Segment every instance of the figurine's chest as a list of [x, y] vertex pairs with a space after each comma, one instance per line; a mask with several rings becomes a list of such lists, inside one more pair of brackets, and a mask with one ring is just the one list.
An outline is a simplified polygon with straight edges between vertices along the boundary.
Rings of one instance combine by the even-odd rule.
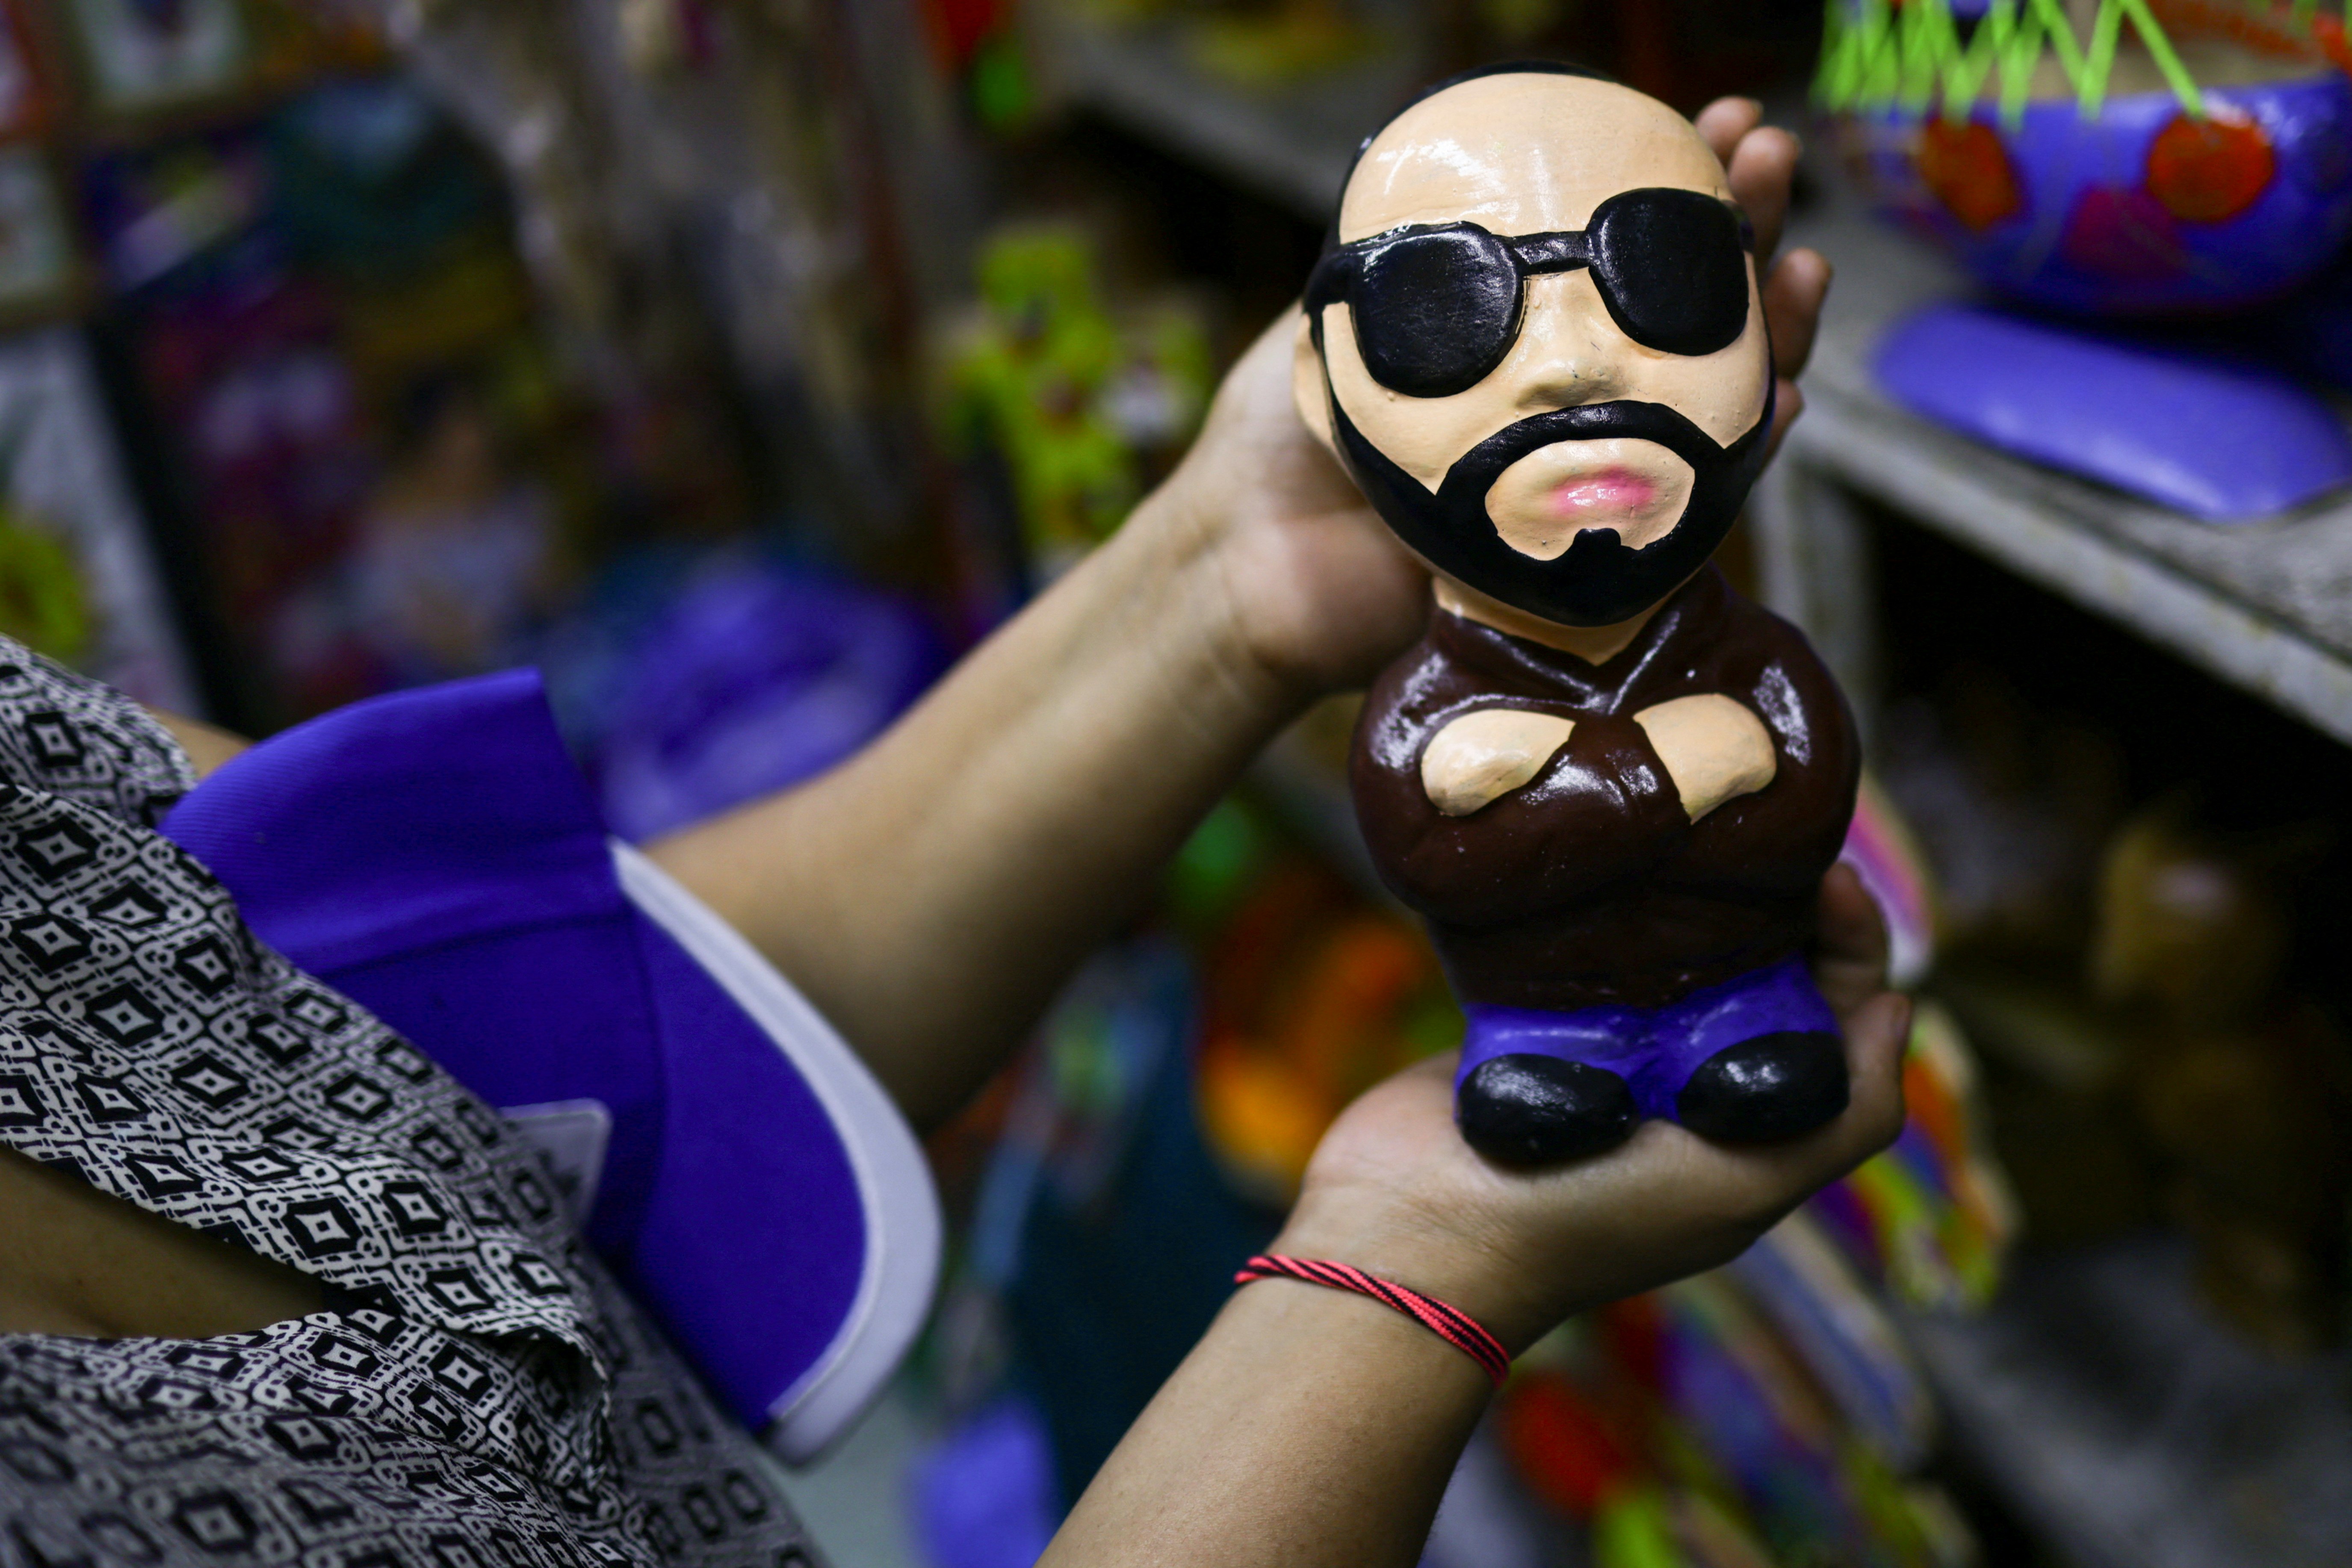
[[1684, 657], [1616, 661], [1596, 668], [1563, 653], [1559, 668], [1538, 667], [1528, 660], [1465, 659], [1434, 640], [1424, 642], [1375, 687], [1368, 700], [1368, 731], [1383, 732], [1394, 742], [1425, 742], [1427, 736], [1467, 711], [1492, 707], [1519, 708], [1572, 720], [1629, 716], [1680, 697], [1737, 689], [1749, 683], [1729, 668], [1735, 659]]

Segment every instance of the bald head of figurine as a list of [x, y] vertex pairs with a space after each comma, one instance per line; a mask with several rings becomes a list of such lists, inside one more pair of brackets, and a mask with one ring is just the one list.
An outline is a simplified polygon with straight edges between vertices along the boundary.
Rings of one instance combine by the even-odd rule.
[[1334, 237], [1309, 282], [1294, 372], [1299, 410], [1397, 534], [1439, 573], [1523, 613], [1564, 626], [1608, 626], [1637, 616], [1687, 579], [1720, 544], [1761, 467], [1771, 421], [1773, 378], [1749, 237], [1717, 159], [1688, 121], [1645, 94], [1580, 74], [1530, 65], [1460, 79], [1409, 106], [1367, 143], [1345, 187]]

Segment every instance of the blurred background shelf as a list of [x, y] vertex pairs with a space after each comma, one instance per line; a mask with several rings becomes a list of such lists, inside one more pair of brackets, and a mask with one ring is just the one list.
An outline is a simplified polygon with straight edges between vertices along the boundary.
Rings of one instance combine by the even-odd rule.
[[1870, 359], [1885, 328], [1916, 307], [1966, 292], [1966, 285], [1940, 257], [1849, 207], [1834, 204], [1794, 226], [1790, 241], [1816, 247], [1835, 263], [1839, 276], [1805, 384], [1807, 410], [1753, 505], [1765, 592], [1775, 606], [1811, 632], [1864, 709], [1878, 682], [1871, 611], [1851, 589], [1869, 549], [1851, 500], [1861, 495], [2132, 631], [2342, 742], [2352, 742], [2352, 500], [2340, 497], [2300, 511], [2241, 524], [2207, 523], [2009, 457], [1909, 415], [1876, 389]]
[[2323, 1564], [2352, 1561], [2352, 1363], [2341, 1353], [2310, 1362], [2271, 1358], [2214, 1322], [2193, 1297], [2187, 1245], [2156, 1235], [2095, 1248], [2021, 1260], [1998, 1304], [1978, 1319], [1914, 1318], [1907, 1328], [1943, 1400], [1952, 1439], [2026, 1519], [2081, 1568], [2231, 1568], [2240, 1564]]
[[1081, 5], [1041, 5], [1029, 7], [1023, 19], [1036, 68], [1049, 93], [1318, 224], [1329, 219], [1345, 174], [1367, 127], [1378, 125], [1423, 79], [1418, 51], [1410, 47], [1412, 11], [1391, 4], [1374, 8], [1373, 40], [1364, 55], [1274, 89], [1254, 89], [1203, 68], [1196, 55], [1197, 32], [1181, 18], [1117, 22]]
[[[1808, 409], [1750, 502], [1763, 596], [1805, 629], [1844, 682], [1866, 727], [1886, 726], [1898, 702], [1918, 711], [1922, 660], [1964, 665], [1993, 654], [2023, 700], [2037, 708], [2095, 710], [2108, 734], [2153, 735], [2225, 700], [2270, 728], [2233, 722], [2223, 733], [2265, 737], [2235, 760], [2281, 823], [2310, 813], [2287, 757], [2330, 777], [2352, 738], [2352, 500], [2343, 496], [2242, 524], [2203, 521], [2014, 458], [1913, 416], [1878, 389], [1873, 361], [1886, 329], [1918, 308], [1975, 292], [1942, 257], [1869, 216], [1832, 179], [1792, 226], [1788, 243], [1814, 246], [1837, 266], [1837, 281], [1804, 385]], [[1904, 1324], [1946, 1412], [1951, 1452], [2027, 1529], [2074, 1568], [2195, 1568], [2352, 1561], [2352, 1364], [2343, 1355], [2266, 1355], [2200, 1299], [2187, 1240], [2152, 1231], [2084, 1246], [2074, 1238], [2021, 1254], [1997, 1300], [1978, 1318], [1911, 1317]], [[2068, 662], [2085, 648], [2126, 646], [2095, 621], [2140, 638], [2127, 698]], [[2278, 719], [2196, 679], [2192, 668], [2265, 704]], [[2139, 1055], [2101, 1092], [2128, 1100]], [[2060, 616], [2086, 628], [2047, 642]], [[1929, 627], [1905, 619], [1941, 601]]]

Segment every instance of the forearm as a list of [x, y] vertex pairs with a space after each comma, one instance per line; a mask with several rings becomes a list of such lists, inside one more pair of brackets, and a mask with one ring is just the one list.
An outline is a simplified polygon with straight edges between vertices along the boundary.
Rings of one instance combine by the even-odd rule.
[[1002, 1060], [1071, 969], [1147, 897], [1155, 870], [1303, 699], [1264, 672], [1237, 644], [1213, 535], [1163, 495], [1141, 507], [1126, 529], [993, 637], [884, 738], [831, 775], [650, 846], [651, 855], [752, 940], [845, 1033], [919, 1124], [950, 1114]]
[[1276, 1279], [1241, 1289], [1098, 1473], [1041, 1563], [1041, 1568], [1088, 1568], [1117, 1564], [1379, 1568], [1415, 1563], [1449, 1476], [1487, 1399], [1487, 1382], [1472, 1360], [1421, 1326], [1363, 1297]]

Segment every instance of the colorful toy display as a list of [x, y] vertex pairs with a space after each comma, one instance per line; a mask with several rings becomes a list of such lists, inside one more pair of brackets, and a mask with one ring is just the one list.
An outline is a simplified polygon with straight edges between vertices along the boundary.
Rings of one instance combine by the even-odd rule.
[[1202, 1015], [1195, 1084], [1202, 1131], [1235, 1186], [1278, 1205], [1290, 1202], [1318, 1141], [1340, 1110], [1366, 1089], [1415, 1059], [1450, 1047], [1460, 1038], [1462, 1022], [1427, 942], [1392, 910], [1372, 907], [1310, 857], [1294, 852], [1255, 876], [1253, 887], [1202, 944]]
[[1769, 1563], [1820, 1560], [1890, 1568], [1944, 1568], [1978, 1560], [1953, 1503], [1935, 1484], [1910, 1479], [1853, 1433], [1740, 1281], [1715, 1273], [1613, 1307], [1531, 1352], [1501, 1404], [1504, 1448], [1526, 1486], [1556, 1511], [1581, 1524], [1600, 1568], [1759, 1568]]
[[1727, 1142], [1792, 1137], [1837, 1115], [1849, 1093], [1838, 1026], [1800, 961], [1820, 883], [1850, 823], [1860, 765], [1851, 717], [1827, 672], [1794, 629], [1735, 595], [1707, 564], [1763, 461], [1774, 387], [1748, 232], [1715, 157], [1686, 121], [1644, 95], [1560, 68], [1507, 67], [1459, 79], [1417, 101], [1369, 142], [1345, 190], [1334, 242], [1309, 280], [1297, 359], [1298, 406], [1399, 537], [1435, 570], [1437, 611], [1425, 639], [1377, 680], [1359, 726], [1351, 769], [1359, 821], [1383, 881], [1424, 918], [1469, 1019], [1455, 1104], [1464, 1136], [1491, 1159], [1545, 1163], [1612, 1147], [1643, 1117], [1666, 1117]]
[[382, 76], [328, 83], [286, 101], [267, 116], [92, 159], [82, 182], [93, 236], [145, 396], [170, 432], [175, 480], [214, 602], [203, 606], [228, 645], [226, 703], [239, 723], [260, 729], [371, 693], [515, 663], [561, 598], [571, 515], [547, 447], [558, 405], [533, 336], [530, 300], [488, 169], [415, 85]]
[[989, 238], [978, 261], [979, 304], [953, 334], [948, 357], [945, 420], [951, 444], [982, 471], [1013, 517], [1028, 568], [1051, 578], [1118, 528], [1155, 469], [1171, 463], [1205, 411], [1211, 381], [1207, 340], [1196, 318], [1172, 300], [1115, 311], [1104, 300], [1093, 242], [1075, 225], [1013, 225]]
[[138, 510], [86, 348], [69, 330], [49, 327], [0, 345], [0, 629], [46, 655], [71, 664], [154, 706], [185, 711], [196, 702], [193, 673], [173, 618], [164, 580]]
[[[1943, 247], [1982, 282], [2020, 304], [2099, 319], [2206, 318], [2274, 302], [2319, 274], [2352, 234], [2352, 80], [2341, 16], [2311, 4], [2274, 6], [2215, 0], [1831, 0], [1815, 96], [1839, 115], [1850, 164], [1887, 215]], [[1876, 356], [1880, 384], [1906, 407], [1990, 443], [2213, 521], [2274, 515], [2352, 481], [2352, 451], [2332, 410], [2280, 374], [2246, 362], [2260, 332], [2234, 343], [2137, 342], [1970, 309], [1933, 310], [1895, 327]]]
[[20, 146], [0, 149], [0, 315], [17, 318], [50, 312], [69, 302], [80, 279], [80, 263], [62, 202], [47, 163], [36, 148]]
[[[2275, 294], [2316, 272], [2352, 230], [2352, 86], [2329, 53], [2342, 54], [2341, 18], [2237, 4], [2100, 0], [2084, 37], [2056, 0], [1966, 5], [1921, 0], [1900, 6], [1841, 0], [1831, 5], [1818, 94], [1827, 106], [1851, 114], [1862, 166], [1881, 198], [1903, 219], [1940, 240], [1984, 280], [2016, 297], [2059, 309], [2108, 314], [2231, 307]], [[2200, 86], [2196, 67], [2221, 79]], [[2155, 90], [2131, 89], [2152, 74]]]

